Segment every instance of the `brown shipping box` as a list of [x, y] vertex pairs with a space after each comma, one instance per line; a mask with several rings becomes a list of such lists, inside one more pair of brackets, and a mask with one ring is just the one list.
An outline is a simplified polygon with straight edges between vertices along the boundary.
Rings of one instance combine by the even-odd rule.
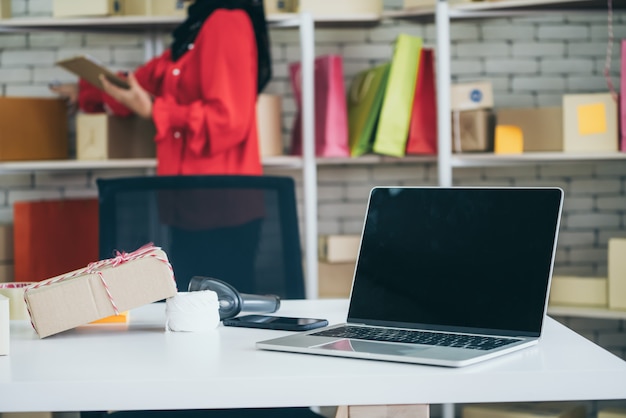
[[479, 109], [477, 110], [472, 110], [456, 112], [452, 112], [452, 148], [453, 152], [484, 152], [493, 151], [494, 137], [494, 117], [491, 109]]
[[498, 109], [496, 115], [497, 123], [501, 125], [512, 125], [517, 126], [523, 131], [524, 145], [524, 152], [538, 152], [563, 151], [563, 119], [561, 107], [544, 107], [542, 108], [508, 108]]
[[77, 115], [76, 122], [76, 136], [77, 160], [99, 160], [133, 158], [154, 158], [156, 154], [156, 147], [154, 141], [156, 130], [153, 122], [136, 116], [124, 117], [111, 116], [104, 113], [87, 114], [83, 113]]
[[123, 9], [123, 13], [126, 15], [161, 16], [186, 16], [188, 7], [190, 2], [178, 0], [124, 0]]
[[12, 9], [11, 0], [0, 0], [0, 19], [6, 19], [11, 18], [12, 14]]
[[90, 0], [86, 1], [68, 0], [53, 0], [53, 9], [52, 13], [53, 17], [64, 17], [101, 16], [118, 15], [122, 13], [123, 0]]
[[65, 102], [61, 99], [35, 98], [0, 97], [0, 161], [33, 160], [45, 160], [68, 159], [68, 134], [67, 111]]
[[84, 268], [37, 283], [25, 290], [25, 298], [33, 325], [40, 339], [55, 334], [128, 310], [174, 296], [177, 291], [172, 271], [166, 253], [157, 247], [144, 247], [134, 252], [111, 259], [101, 261]]
[[298, 12], [309, 12], [315, 17], [335, 15], [347, 15], [370, 14], [381, 15], [383, 8], [383, 0], [344, 0], [340, 1], [334, 0], [299, 0]]

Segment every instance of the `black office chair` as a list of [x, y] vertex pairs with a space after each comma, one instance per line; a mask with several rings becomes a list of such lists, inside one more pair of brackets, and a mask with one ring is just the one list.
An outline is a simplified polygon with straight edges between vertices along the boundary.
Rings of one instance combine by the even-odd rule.
[[[284, 299], [301, 299], [305, 297], [304, 281], [294, 182], [290, 177], [261, 176], [149, 176], [128, 178], [98, 179], [99, 207], [99, 258], [111, 258], [117, 250], [129, 252], [151, 242], [160, 247], [167, 253], [173, 268], [179, 291], [187, 291], [189, 280], [194, 276], [208, 276], [228, 282], [241, 292], [255, 294], [275, 294]], [[188, 416], [209, 418], [218, 417], [320, 417], [308, 408], [284, 408], [280, 409], [211, 410], [203, 411], [139, 411], [117, 412], [115, 416], [142, 417]], [[99, 413], [84, 412], [82, 418], [103, 416]]]

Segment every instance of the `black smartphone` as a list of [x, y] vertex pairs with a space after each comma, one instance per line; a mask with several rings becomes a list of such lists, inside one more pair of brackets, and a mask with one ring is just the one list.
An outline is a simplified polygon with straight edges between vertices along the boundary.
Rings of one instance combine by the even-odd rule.
[[238, 317], [223, 319], [223, 325], [228, 326], [256, 328], [292, 331], [304, 331], [322, 327], [328, 325], [328, 321], [324, 319], [306, 318], [288, 317], [265, 315], [247, 315]]

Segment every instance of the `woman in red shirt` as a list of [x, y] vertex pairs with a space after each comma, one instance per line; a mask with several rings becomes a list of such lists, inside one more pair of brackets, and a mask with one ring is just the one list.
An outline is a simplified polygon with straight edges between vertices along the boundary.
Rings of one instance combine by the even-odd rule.
[[172, 46], [160, 56], [153, 59], [127, 76], [131, 89], [125, 90], [115, 86], [102, 77], [103, 92], [81, 79], [78, 97], [79, 107], [86, 111], [97, 111], [103, 108], [116, 115], [124, 116], [133, 112], [144, 118], [151, 118], [156, 125], [157, 173], [163, 175], [215, 174], [235, 174], [256, 175], [262, 173], [258, 144], [256, 112], [257, 95], [269, 80], [271, 71], [267, 31], [261, 1], [245, 0], [198, 0], [190, 6], [187, 20], [174, 31]]

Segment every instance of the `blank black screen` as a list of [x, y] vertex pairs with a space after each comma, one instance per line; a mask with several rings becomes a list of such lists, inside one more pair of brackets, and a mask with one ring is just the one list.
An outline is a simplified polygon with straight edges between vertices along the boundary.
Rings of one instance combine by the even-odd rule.
[[349, 321], [409, 327], [455, 329], [518, 335], [538, 336], [541, 329], [561, 210], [562, 189], [552, 188], [374, 188], [371, 193], [349, 310]]

